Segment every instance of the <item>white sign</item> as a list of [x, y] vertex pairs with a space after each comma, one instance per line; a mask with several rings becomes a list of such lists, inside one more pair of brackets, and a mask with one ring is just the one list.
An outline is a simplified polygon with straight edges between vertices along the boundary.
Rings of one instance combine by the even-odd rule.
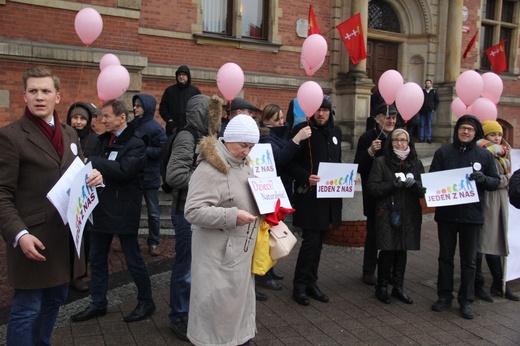
[[320, 162], [318, 169], [318, 176], [320, 177], [320, 181], [317, 185], [317, 198], [354, 198], [354, 188], [356, 175], [358, 167], [358, 164], [340, 163], [330, 163]]
[[95, 188], [87, 186], [86, 181], [92, 170], [92, 164], [88, 163], [77, 173], [71, 186], [69, 203], [67, 213], [67, 217], [72, 236], [78, 256], [80, 257], [81, 242], [84, 228], [90, 215], [95, 207], [99, 203], [97, 192]]
[[[508, 233], [509, 256], [506, 257], [506, 264], [505, 269], [506, 277], [506, 281], [508, 281], [520, 278], [520, 234], [517, 230], [520, 223], [520, 210], [509, 204]], [[511, 149], [511, 171], [512, 173], [520, 168], [520, 149]]]
[[249, 178], [248, 181], [254, 197], [261, 214], [268, 214], [274, 212], [275, 210], [277, 200], [280, 199], [282, 207], [291, 208], [291, 204], [289, 200], [283, 184], [280, 177], [266, 177], [262, 178]]
[[276, 177], [277, 175], [274, 157], [272, 149], [271, 144], [267, 143], [260, 143], [255, 145], [252, 149], [249, 154], [250, 166], [252, 167], [254, 175], [257, 177]]
[[421, 174], [421, 179], [423, 186], [427, 188], [425, 197], [426, 203], [428, 207], [458, 205], [479, 202], [479, 197], [475, 182], [469, 179], [470, 174], [474, 171], [471, 167], [467, 167], [457, 169]]

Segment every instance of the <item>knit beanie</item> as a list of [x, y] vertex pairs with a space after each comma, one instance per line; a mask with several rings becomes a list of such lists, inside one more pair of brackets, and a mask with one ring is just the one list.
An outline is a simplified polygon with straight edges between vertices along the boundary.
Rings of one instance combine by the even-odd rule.
[[225, 129], [223, 135], [224, 141], [229, 143], [235, 142], [252, 143], [256, 144], [259, 140], [259, 129], [256, 122], [251, 116], [243, 114], [238, 114], [230, 120]]
[[500, 124], [496, 121], [487, 120], [489, 121], [483, 121], [482, 125], [484, 133], [484, 137], [485, 136], [491, 133], [503, 133], [503, 130]]
[[72, 116], [77, 115], [79, 115], [86, 119], [88, 123], [89, 120], [90, 122], [90, 113], [84, 108], [80, 106], [77, 106], [73, 109]]

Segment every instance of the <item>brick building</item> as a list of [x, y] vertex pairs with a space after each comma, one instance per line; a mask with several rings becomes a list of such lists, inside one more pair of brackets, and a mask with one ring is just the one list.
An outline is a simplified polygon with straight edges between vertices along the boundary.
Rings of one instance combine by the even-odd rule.
[[[471, 69], [483, 73], [491, 69], [484, 53], [485, 49], [506, 39], [508, 70], [500, 75], [504, 83], [504, 90], [498, 108], [499, 119], [505, 130], [505, 137], [515, 148], [520, 148], [520, 130], [515, 129], [520, 113], [520, 90], [517, 79], [520, 72], [519, 45], [520, 3], [515, 0], [327, 0], [312, 2], [318, 24], [329, 45], [329, 52], [321, 69], [311, 78], [307, 77], [299, 62], [301, 47], [306, 36], [306, 23], [310, 2], [294, 0], [108, 0], [73, 1], [60, 0], [0, 0], [0, 127], [17, 119], [24, 109], [20, 76], [29, 65], [48, 65], [60, 76], [62, 100], [57, 109], [63, 120], [70, 104], [77, 101], [90, 101], [99, 105], [96, 87], [100, 58], [107, 53], [114, 53], [131, 74], [130, 86], [124, 98], [130, 101], [132, 95], [139, 92], [153, 94], [159, 101], [165, 88], [173, 83], [175, 71], [180, 64], [191, 67], [193, 84], [206, 94], [218, 93], [215, 74], [225, 62], [236, 62], [245, 71], [245, 84], [241, 95], [261, 108], [270, 103], [277, 103], [285, 110], [301, 84], [310, 79], [317, 81], [326, 93], [332, 96], [338, 124], [343, 128], [344, 142], [355, 148], [358, 138], [364, 132], [371, 90], [383, 72], [391, 68], [400, 71], [406, 81], [415, 82], [422, 86], [426, 78], [432, 79], [439, 92], [441, 103], [434, 119], [433, 141], [446, 143], [450, 140], [455, 119], [450, 110], [451, 102], [456, 96], [454, 88], [457, 77], [465, 70]], [[360, 12], [367, 43], [368, 58], [355, 65], [351, 63], [335, 26], [356, 13]], [[85, 47], [76, 34], [74, 27], [75, 15], [84, 7], [94, 7], [103, 17], [103, 32], [91, 46]], [[477, 41], [463, 62], [462, 53], [478, 28]]]

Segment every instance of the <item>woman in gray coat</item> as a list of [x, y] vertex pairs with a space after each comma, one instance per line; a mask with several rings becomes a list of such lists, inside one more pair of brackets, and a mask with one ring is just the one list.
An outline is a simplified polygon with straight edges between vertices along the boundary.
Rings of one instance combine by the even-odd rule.
[[410, 137], [407, 131], [403, 129], [396, 129], [390, 135], [391, 141], [387, 141], [383, 155], [376, 159], [371, 170], [367, 186], [369, 191], [376, 200], [376, 221], [375, 225], [377, 246], [380, 250], [378, 260], [378, 274], [376, 290], [376, 296], [382, 303], [389, 304], [391, 300], [387, 290], [390, 273], [393, 267], [393, 289], [391, 295], [408, 304], [412, 304], [413, 300], [402, 290], [407, 259], [407, 250], [420, 250], [420, 235], [422, 220], [422, 209], [419, 198], [424, 197], [425, 190], [422, 186], [420, 176], [424, 171], [423, 165], [418, 158], [414, 146], [410, 144]]
[[259, 140], [258, 126], [251, 116], [239, 114], [230, 121], [225, 129], [223, 138], [204, 137], [200, 143], [199, 164], [190, 180], [185, 208], [185, 219], [192, 224], [192, 254], [190, 306], [188, 320], [188, 339], [196, 345], [219, 345], [232, 346], [246, 344], [253, 338], [256, 332], [255, 314], [256, 316], [255, 283], [251, 270], [252, 258], [256, 240], [259, 212], [248, 184], [248, 179], [254, 176], [247, 157], [251, 149]]

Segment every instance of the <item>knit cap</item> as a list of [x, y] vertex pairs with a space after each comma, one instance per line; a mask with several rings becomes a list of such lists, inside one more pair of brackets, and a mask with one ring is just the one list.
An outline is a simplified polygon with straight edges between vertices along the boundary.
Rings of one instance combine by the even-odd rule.
[[238, 114], [230, 120], [225, 129], [223, 135], [224, 141], [230, 143], [235, 142], [252, 143], [256, 144], [259, 140], [259, 129], [256, 122], [251, 116], [243, 114]]
[[84, 120], [90, 121], [90, 113], [84, 108], [80, 106], [76, 106], [73, 110], [72, 115], [79, 115], [86, 119]]
[[485, 136], [491, 133], [503, 133], [503, 130], [500, 124], [496, 121], [487, 120], [482, 123], [483, 130], [484, 132], [484, 136]]

